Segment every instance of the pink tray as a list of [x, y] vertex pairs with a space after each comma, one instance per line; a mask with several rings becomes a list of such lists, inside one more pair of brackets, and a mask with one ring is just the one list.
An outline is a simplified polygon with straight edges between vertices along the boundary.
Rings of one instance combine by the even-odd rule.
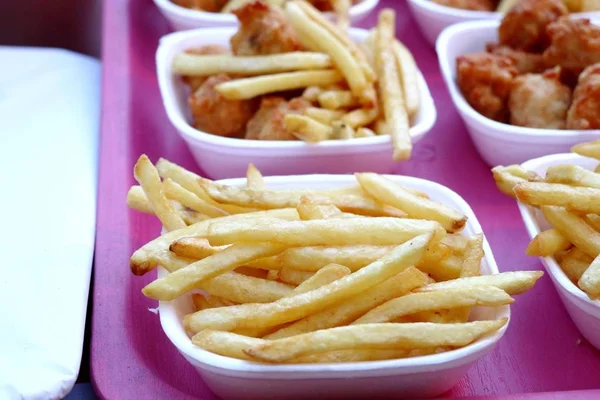
[[[133, 184], [132, 167], [137, 157], [144, 151], [154, 160], [163, 156], [192, 169], [197, 169], [184, 143], [169, 124], [161, 103], [155, 74], [154, 55], [159, 37], [168, 32], [167, 24], [150, 0], [105, 0], [104, 7], [103, 62], [104, 66], [101, 152], [92, 321], [91, 372], [95, 389], [100, 398], [117, 399], [215, 399], [196, 373], [178, 353], [162, 332], [158, 317], [147, 310], [157, 305], [141, 295], [140, 290], [152, 277], [134, 277], [129, 273], [128, 260], [132, 251], [157, 235], [161, 228], [154, 218], [127, 210], [125, 203], [127, 189]], [[447, 397], [482, 396], [478, 399], [571, 399], [600, 398], [600, 379], [600, 353], [583, 340], [568, 316], [547, 276], [529, 293], [520, 297], [512, 309], [513, 318], [509, 330], [494, 352], [481, 360], [457, 386], [447, 393]], [[435, 53], [420, 35], [404, 1], [382, 1], [382, 6], [394, 7], [398, 12], [398, 35], [413, 51], [433, 93], [438, 109], [438, 121], [434, 131], [416, 146], [413, 160], [397, 167], [397, 172], [434, 180], [455, 190], [470, 203], [482, 224], [501, 270], [543, 269], [537, 259], [526, 257], [524, 251], [528, 238], [515, 203], [497, 191], [488, 168], [477, 154], [453, 106], [440, 75]], [[362, 26], [372, 26], [375, 20], [374, 14]]]

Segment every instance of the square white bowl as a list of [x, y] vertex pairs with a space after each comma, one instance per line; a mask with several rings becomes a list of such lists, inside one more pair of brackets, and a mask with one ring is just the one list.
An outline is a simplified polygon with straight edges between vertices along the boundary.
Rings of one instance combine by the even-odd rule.
[[514, 164], [545, 155], [566, 152], [575, 144], [600, 138], [600, 130], [565, 130], [528, 128], [501, 123], [485, 117], [470, 106], [459, 89], [456, 78], [456, 60], [459, 56], [471, 53], [485, 51], [485, 45], [489, 42], [498, 42], [498, 32], [499, 21], [475, 21], [454, 25], [444, 30], [438, 39], [436, 47], [441, 71], [453, 101], [478, 151], [482, 157], [490, 166]]
[[[248, 400], [255, 399], [340, 398], [376, 398], [392, 395], [396, 398], [431, 397], [441, 394], [453, 387], [466, 373], [473, 363], [490, 351], [502, 337], [508, 326], [463, 348], [444, 353], [406, 359], [353, 363], [298, 365], [267, 365], [225, 357], [211, 353], [193, 345], [182, 324], [183, 316], [193, 311], [190, 294], [170, 302], [159, 302], [160, 321], [165, 333], [178, 350], [197, 370], [211, 390], [224, 399]], [[469, 205], [455, 192], [437, 183], [417, 178], [401, 176], [388, 176], [394, 181], [427, 193], [434, 200], [438, 200], [464, 213], [469, 218], [463, 232], [469, 236], [483, 231]], [[291, 189], [296, 188], [329, 189], [345, 186], [355, 183], [354, 175], [306, 175], [301, 176], [269, 177], [265, 179], [266, 186], [273, 189]], [[495, 308], [477, 307], [473, 309], [472, 320], [510, 318], [509, 305]], [[484, 239], [485, 258], [482, 263], [482, 273], [487, 274], [498, 274], [498, 269], [488, 242]], [[237, 186], [246, 186], [246, 178], [225, 180], [221, 183]], [[159, 277], [166, 274], [165, 269], [159, 269]]]
[[[588, 296], [567, 277], [553, 257], [545, 257], [540, 259], [551, 279], [561, 299], [571, 318], [583, 336], [595, 347], [600, 349], [600, 300], [590, 300]], [[543, 177], [549, 167], [562, 164], [574, 164], [593, 171], [599, 161], [570, 153], [546, 156], [528, 161], [522, 164], [523, 168], [534, 171]], [[538, 233], [551, 227], [538, 209], [519, 202], [518, 205], [527, 230], [532, 240]]]
[[[218, 136], [197, 130], [189, 123], [192, 119], [187, 100], [187, 88], [180, 78], [172, 72], [172, 61], [175, 55], [191, 47], [215, 43], [229, 47], [229, 39], [235, 32], [237, 28], [211, 28], [170, 34], [161, 39], [156, 56], [158, 80], [163, 101], [169, 120], [186, 142], [199, 166], [211, 177], [217, 179], [244, 176], [248, 164], [252, 162], [266, 175], [285, 175], [315, 173], [349, 173], [357, 171], [368, 171], [388, 174], [393, 168], [391, 137], [387, 135], [347, 140], [329, 140], [314, 144], [306, 143], [302, 141], [270, 141], [237, 139]], [[418, 75], [421, 98], [420, 109], [410, 130], [413, 143], [421, 139], [435, 124], [436, 116], [435, 105], [423, 76]], [[366, 40], [369, 31], [361, 29], [350, 29], [350, 37], [359, 42]]]
[[[226, 27], [237, 26], [238, 22], [236, 17], [230, 13], [216, 13], [190, 9], [179, 6], [170, 0], [154, 0], [155, 4], [163, 15], [169, 22], [174, 30], [178, 31], [195, 29], [206, 27]], [[361, 21], [371, 13], [378, 4], [380, 0], [362, 0], [350, 8], [349, 13], [350, 20], [353, 25]], [[325, 15], [331, 20], [335, 19], [334, 13], [326, 12]]]

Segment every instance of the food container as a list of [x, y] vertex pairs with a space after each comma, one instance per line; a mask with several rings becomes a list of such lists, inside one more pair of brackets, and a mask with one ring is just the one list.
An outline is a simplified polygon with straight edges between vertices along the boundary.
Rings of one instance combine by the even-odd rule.
[[490, 166], [514, 164], [545, 155], [559, 153], [568, 151], [572, 145], [582, 142], [600, 138], [600, 130], [569, 130], [539, 129], [515, 126], [497, 122], [485, 117], [471, 107], [464, 98], [457, 84], [456, 77], [456, 60], [459, 56], [470, 53], [485, 51], [485, 43], [498, 41], [497, 29], [499, 25], [499, 21], [475, 21], [458, 24], [445, 29], [438, 39], [436, 47], [442, 73], [454, 103], [477, 149], [482, 157]]
[[[406, 359], [340, 364], [267, 365], [225, 357], [208, 352], [193, 345], [183, 328], [182, 319], [185, 314], [191, 312], [192, 302], [188, 295], [171, 302], [160, 302], [159, 311], [161, 324], [165, 333], [179, 351], [197, 370], [206, 384], [221, 398], [238, 400], [255, 399], [340, 398], [378, 398], [392, 395], [396, 398], [431, 397], [447, 391], [463, 377], [472, 364], [491, 350], [503, 335], [508, 325], [491, 335], [463, 348], [444, 353]], [[405, 176], [389, 176], [394, 182], [425, 192], [432, 198], [456, 209], [465, 214], [468, 218], [464, 233], [469, 236], [483, 231], [469, 205], [455, 192], [434, 182]], [[306, 175], [302, 176], [270, 177], [265, 179], [266, 187], [274, 189], [328, 189], [350, 185], [356, 182], [353, 175]], [[495, 308], [474, 308], [471, 316], [473, 320], [510, 318], [509, 306]], [[485, 257], [482, 263], [482, 274], [494, 274], [499, 272], [488, 242], [484, 240]], [[246, 179], [232, 179], [221, 182], [228, 185], [246, 186]], [[160, 270], [158, 276], [164, 276], [167, 272]]]
[[[169, 22], [174, 30], [178, 31], [195, 29], [205, 27], [227, 27], [236, 26], [238, 22], [236, 17], [229, 13], [219, 13], [188, 9], [177, 5], [170, 0], [154, 0], [155, 5], [158, 7], [160, 11]], [[350, 8], [349, 15], [352, 24], [356, 24], [369, 15], [379, 2], [379, 0], [362, 0]], [[332, 12], [324, 13], [333, 20], [334, 16]]]
[[[583, 336], [596, 348], [600, 349], [600, 300], [590, 300], [588, 296], [567, 277], [553, 257], [545, 257], [540, 259], [551, 279], [569, 315]], [[599, 161], [571, 153], [546, 156], [522, 163], [523, 168], [534, 171], [543, 177], [549, 167], [562, 164], [574, 164], [593, 171]], [[529, 236], [533, 239], [538, 233], [551, 227], [539, 210], [519, 202], [519, 208]]]
[[[163, 101], [169, 120], [185, 141], [198, 164], [208, 176], [216, 179], [243, 176], [249, 163], [253, 163], [266, 175], [283, 175], [313, 173], [347, 173], [361, 171], [390, 173], [395, 164], [392, 158], [391, 136], [387, 135], [347, 140], [329, 140], [315, 144], [310, 144], [300, 141], [264, 141], [229, 138], [205, 133], [190, 126], [191, 116], [187, 101], [187, 89], [179, 77], [172, 73], [172, 61], [175, 55], [190, 47], [212, 44], [228, 45], [229, 39], [235, 32], [235, 28], [213, 28], [169, 34], [161, 39], [156, 57], [158, 80]], [[423, 76], [419, 74], [419, 87], [421, 94], [420, 110], [416, 116], [410, 131], [414, 143], [421, 139], [434, 125], [436, 118], [435, 105]], [[350, 35], [355, 40], [364, 42], [369, 32], [362, 29], [350, 29]]]

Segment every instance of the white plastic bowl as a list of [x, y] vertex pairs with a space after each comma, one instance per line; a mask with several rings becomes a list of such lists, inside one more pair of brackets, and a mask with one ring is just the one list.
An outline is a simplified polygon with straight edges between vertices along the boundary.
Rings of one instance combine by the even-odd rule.
[[[508, 325], [491, 335], [463, 348], [445, 353], [407, 359], [355, 363], [300, 365], [266, 365], [220, 356], [194, 346], [184, 330], [182, 320], [185, 314], [192, 312], [192, 302], [188, 295], [171, 302], [160, 302], [159, 311], [161, 324], [167, 336], [185, 358], [195, 367], [211, 390], [224, 399], [285, 399], [289, 400], [301, 398], [379, 398], [392, 395], [396, 398], [430, 397], [438, 395], [450, 389], [464, 376], [473, 363], [490, 351], [503, 335]], [[468, 220], [464, 231], [467, 236], [482, 232], [481, 227], [469, 205], [455, 192], [434, 182], [403, 176], [388, 176], [393, 180], [403, 185], [417, 189], [429, 194], [432, 199], [440, 201], [459, 210], [467, 216]], [[314, 189], [329, 189], [356, 183], [353, 175], [306, 175], [302, 176], [270, 177], [265, 179], [267, 187], [275, 189], [309, 188]], [[510, 310], [508, 306], [496, 308], [473, 308], [472, 318], [476, 320], [510, 318]], [[485, 257], [482, 263], [483, 274], [497, 274], [498, 269], [488, 242], [484, 240]], [[246, 179], [233, 179], [222, 182], [229, 185], [242, 186], [246, 184]], [[158, 276], [163, 276], [167, 273], [161, 269]]]
[[[248, 163], [253, 162], [265, 175], [284, 175], [314, 173], [347, 173], [359, 171], [369, 171], [383, 173], [391, 172], [395, 164], [392, 158], [391, 139], [389, 135], [347, 140], [330, 140], [311, 145], [301, 141], [268, 141], [248, 140], [222, 137], [199, 131], [190, 125], [191, 115], [187, 100], [187, 89], [181, 79], [172, 72], [172, 61], [175, 55], [190, 47], [212, 44], [229, 45], [229, 38], [235, 33], [235, 28], [212, 28], [173, 33], [162, 38], [156, 56], [157, 72], [162, 99], [170, 121], [186, 142], [198, 164], [210, 177], [218, 179], [244, 176]], [[424, 78], [419, 74], [419, 85], [421, 93], [420, 110], [410, 131], [414, 143], [421, 139], [434, 125], [436, 118], [436, 111], [434, 103]], [[365, 41], [369, 31], [361, 29], [350, 29], [350, 36], [357, 41]]]
[[[540, 258], [554, 285], [559, 294], [561, 299], [571, 318], [583, 336], [595, 347], [600, 349], [600, 300], [590, 300], [588, 296], [569, 279], [552, 257]], [[598, 161], [571, 153], [546, 156], [531, 160], [521, 164], [526, 169], [536, 172], [543, 177], [550, 166], [562, 164], [573, 164], [592, 170], [597, 166]], [[540, 232], [551, 227], [539, 210], [519, 202], [519, 208], [527, 230], [532, 239]]]
[[471, 53], [485, 51], [485, 43], [498, 41], [497, 29], [499, 21], [475, 21], [458, 24], [445, 29], [439, 37], [436, 47], [442, 73], [454, 103], [465, 124], [470, 135], [477, 149], [482, 157], [490, 166], [514, 164], [545, 155], [566, 152], [575, 144], [600, 138], [600, 130], [569, 130], [539, 129], [515, 126], [497, 122], [486, 117], [473, 109], [464, 98], [458, 86], [456, 78], [456, 60], [459, 56]]
[[[235, 16], [229, 13], [218, 13], [194, 10], [179, 6], [174, 3], [170, 0], [154, 0], [154, 2], [164, 16], [169, 22], [174, 30], [179, 31], [188, 30], [206, 27], [227, 27], [236, 26], [238, 22]], [[364, 0], [352, 6], [349, 12], [351, 23], [355, 24], [361, 21], [372, 12], [379, 2], [379, 0]], [[332, 12], [323, 13], [332, 20], [335, 18]]]

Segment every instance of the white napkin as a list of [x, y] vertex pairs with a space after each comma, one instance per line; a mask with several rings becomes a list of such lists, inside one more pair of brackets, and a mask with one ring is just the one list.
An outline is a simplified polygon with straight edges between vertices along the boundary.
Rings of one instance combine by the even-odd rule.
[[0, 279], [0, 398], [5, 399], [49, 399], [62, 398], [70, 391], [77, 377], [80, 365], [94, 244], [100, 89], [100, 62], [91, 58], [62, 50], [28, 48], [0, 47], [0, 163], [2, 174], [0, 194], [0, 237], [2, 260]]

